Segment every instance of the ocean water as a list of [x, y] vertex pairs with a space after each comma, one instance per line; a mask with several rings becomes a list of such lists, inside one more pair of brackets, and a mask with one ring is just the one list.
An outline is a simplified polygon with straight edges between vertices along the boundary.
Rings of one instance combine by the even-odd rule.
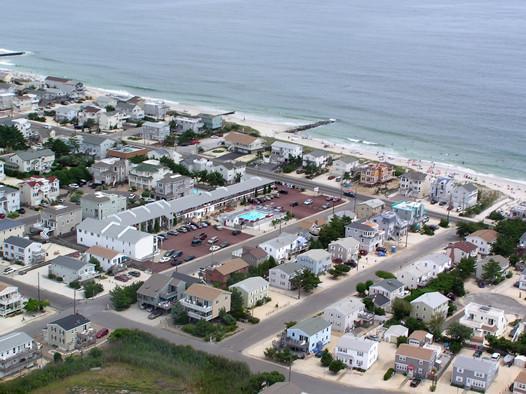
[[0, 66], [81, 79], [89, 85], [129, 91], [133, 93], [295, 121], [335, 118], [338, 123], [311, 131], [313, 136], [414, 158], [453, 163], [480, 171], [526, 180], [526, 2], [522, 0], [330, 0], [121, 0], [78, 2], [67, 0], [2, 0], [3, 17], [0, 26], [0, 47], [31, 51], [31, 55], [1, 60]]

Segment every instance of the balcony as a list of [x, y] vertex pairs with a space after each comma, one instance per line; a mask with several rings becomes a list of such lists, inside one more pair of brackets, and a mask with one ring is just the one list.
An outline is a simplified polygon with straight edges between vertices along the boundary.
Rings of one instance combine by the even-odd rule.
[[190, 311], [194, 311], [199, 312], [204, 314], [211, 313], [212, 311], [212, 307], [211, 305], [207, 305], [186, 299], [183, 299], [180, 301], [183, 306]]

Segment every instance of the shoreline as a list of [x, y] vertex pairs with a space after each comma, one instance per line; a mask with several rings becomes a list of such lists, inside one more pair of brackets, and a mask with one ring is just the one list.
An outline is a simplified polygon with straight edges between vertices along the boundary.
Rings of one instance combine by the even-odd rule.
[[[233, 115], [224, 116], [225, 121], [253, 128], [259, 131], [261, 136], [299, 144], [309, 148], [325, 150], [338, 155], [348, 155], [364, 160], [385, 162], [398, 166], [403, 166], [409, 169], [427, 173], [434, 176], [452, 175], [457, 181], [477, 183], [489, 188], [498, 190], [508, 197], [518, 201], [526, 200], [526, 180], [520, 180], [502, 177], [491, 174], [485, 174], [469, 168], [447, 163], [413, 159], [401, 156], [396, 153], [381, 149], [375, 144], [368, 141], [363, 141], [364, 146], [353, 143], [342, 143], [331, 141], [325, 141], [319, 137], [309, 135], [309, 130], [303, 132], [291, 133], [290, 130], [314, 122], [306, 120], [281, 119], [262, 116], [236, 111]], [[203, 112], [229, 112], [216, 107], [191, 103], [187, 104], [157, 97], [140, 96], [148, 100], [166, 103], [172, 110], [194, 116]], [[132, 97], [133, 93], [125, 90], [86, 86], [88, 96], [94, 97], [102, 95], [110, 95], [126, 97]], [[29, 72], [6, 69], [15, 75], [36, 80], [44, 80], [44, 76]]]

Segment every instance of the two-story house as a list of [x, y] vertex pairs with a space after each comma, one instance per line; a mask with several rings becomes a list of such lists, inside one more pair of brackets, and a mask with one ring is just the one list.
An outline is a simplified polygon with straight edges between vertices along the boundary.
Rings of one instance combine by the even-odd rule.
[[269, 269], [269, 282], [272, 287], [280, 288], [286, 290], [292, 290], [296, 287], [294, 287], [292, 279], [302, 272], [303, 268], [295, 263], [284, 263]]
[[229, 260], [225, 261], [218, 265], [208, 267], [204, 273], [204, 277], [207, 283], [220, 285], [225, 286], [228, 280], [232, 274], [237, 273], [244, 273], [248, 272], [248, 265], [245, 261], [240, 258], [234, 258]]
[[303, 154], [303, 146], [295, 144], [277, 140], [271, 144], [271, 161], [279, 163], [287, 162], [291, 158], [301, 158]]
[[7, 213], [17, 211], [20, 207], [20, 191], [11, 187], [3, 185], [0, 185], [0, 213], [7, 214]]
[[283, 233], [276, 237], [261, 243], [259, 247], [263, 249], [268, 255], [273, 257], [277, 261], [283, 261], [289, 259], [292, 255], [297, 253], [303, 250], [307, 246], [307, 242], [304, 238], [294, 234], [288, 233]]
[[376, 361], [378, 357], [378, 352], [379, 342], [368, 339], [355, 336], [351, 334], [344, 334], [339, 340], [334, 349], [334, 358], [343, 362], [347, 365], [348, 368], [355, 368], [361, 370], [368, 370]]
[[329, 164], [331, 157], [329, 153], [325, 151], [319, 150], [314, 150], [307, 153], [303, 153], [302, 162], [303, 167], [308, 167], [306, 166], [312, 165], [318, 168], [325, 168]]
[[125, 159], [114, 157], [110, 157], [97, 161], [88, 169], [93, 178], [93, 182], [100, 184], [113, 185], [125, 182], [127, 180], [129, 171], [129, 165], [127, 160]]
[[447, 315], [449, 303], [449, 299], [440, 293], [438, 292], [430, 292], [422, 295], [411, 302], [411, 311], [410, 316], [428, 323], [434, 316], [441, 316], [445, 319]]
[[57, 278], [61, 278], [64, 283], [68, 284], [74, 281], [82, 282], [91, 279], [95, 278], [98, 274], [95, 269], [95, 265], [84, 261], [79, 260], [66, 256], [59, 256], [50, 261], [49, 270], [49, 275]]
[[44, 261], [46, 254], [42, 247], [41, 243], [30, 240], [30, 239], [17, 236], [11, 236], [4, 240], [3, 247], [3, 256], [5, 260], [19, 262], [26, 266], [40, 263]]
[[251, 308], [257, 305], [258, 302], [262, 302], [267, 296], [268, 298], [269, 284], [266, 280], [261, 277], [251, 277], [229, 286], [229, 290], [237, 289], [241, 294], [243, 301], [244, 306], [247, 308]]
[[55, 155], [53, 151], [49, 149], [42, 149], [38, 150], [29, 150], [21, 151], [23, 150], [15, 151], [12, 155], [8, 157], [8, 161], [14, 165], [19, 172], [31, 172], [46, 173], [50, 171], [52, 165], [55, 160]]
[[483, 305], [471, 302], [464, 309], [464, 314], [460, 319], [460, 323], [467, 327], [472, 328], [475, 336], [485, 337], [487, 335], [493, 335], [498, 337], [503, 335], [506, 329], [507, 321], [504, 310], [492, 307], [487, 305]]
[[409, 201], [403, 201], [397, 202], [392, 204], [392, 209], [397, 215], [400, 219], [404, 220], [409, 223], [410, 226], [418, 226], [424, 221], [425, 217], [425, 209], [423, 203], [419, 202]]
[[89, 217], [101, 220], [106, 218], [110, 215], [125, 211], [127, 206], [127, 200], [126, 196], [111, 193], [99, 192], [94, 192], [96, 193], [84, 194], [80, 199], [80, 203], [82, 219]]
[[346, 174], [351, 174], [359, 164], [359, 160], [349, 157], [343, 156], [338, 159], [333, 161], [331, 173], [337, 176], [342, 176]]
[[478, 255], [478, 247], [470, 242], [462, 241], [458, 241], [460, 242], [451, 243], [447, 246], [446, 250], [451, 259], [453, 264], [458, 264], [462, 259], [467, 258], [471, 258], [476, 259]]
[[159, 180], [157, 182], [155, 186], [154, 198], [157, 199], [171, 200], [186, 196], [191, 194], [194, 187], [194, 181], [192, 177], [185, 176], [178, 174], [173, 174], [169, 173]]
[[477, 246], [479, 254], [483, 255], [487, 255], [491, 254], [492, 247], [498, 238], [498, 234], [495, 230], [491, 229], [482, 229], [472, 233], [466, 237], [466, 241], [471, 243]]
[[213, 166], [211, 170], [220, 173], [227, 184], [230, 184], [238, 182], [245, 176], [246, 172], [246, 165], [243, 163], [232, 161], [213, 161]]
[[407, 288], [412, 289], [424, 286], [431, 280], [437, 277], [441, 273], [451, 268], [452, 265], [450, 256], [444, 253], [433, 253], [403, 268], [397, 272], [396, 276]]
[[383, 245], [384, 237], [384, 232], [380, 230], [378, 224], [368, 221], [358, 221], [350, 224], [345, 227], [345, 237], [351, 237], [358, 241], [360, 245], [360, 250], [368, 253], [373, 252], [379, 247]]
[[500, 273], [501, 277], [505, 277], [508, 272], [510, 268], [510, 263], [508, 259], [500, 255], [489, 255], [477, 260], [475, 268], [475, 277], [479, 280], [483, 280], [484, 278], [485, 267], [490, 263], [496, 263], [499, 265]]
[[27, 302], [27, 298], [22, 296], [19, 291], [18, 287], [9, 285], [5, 283], [0, 282], [0, 317], [6, 317], [14, 313], [17, 313], [22, 311], [26, 302]]
[[375, 283], [369, 287], [369, 295], [372, 299], [376, 306], [381, 308], [390, 312], [393, 301], [397, 298], [403, 298], [405, 295], [405, 285], [401, 282], [396, 279], [392, 278], [393, 279], [385, 279]]
[[357, 240], [351, 237], [341, 238], [331, 242], [328, 246], [328, 251], [331, 255], [333, 261], [342, 263], [353, 261], [357, 262], [360, 244]]
[[200, 117], [178, 116], [174, 118], [176, 125], [176, 132], [179, 134], [183, 133], [187, 131], [190, 131], [194, 133], [199, 133], [202, 128], [203, 128], [204, 124]]
[[24, 369], [32, 367], [34, 364], [41, 356], [37, 345], [29, 335], [23, 332], [12, 332], [0, 337], [0, 378], [16, 374], [18, 372]]
[[187, 312], [189, 317], [195, 320], [204, 320], [209, 321], [218, 317], [221, 310], [229, 313], [231, 306], [231, 293], [223, 290], [201, 284], [192, 284], [186, 291], [184, 297], [179, 301]]
[[315, 275], [319, 275], [326, 272], [332, 265], [332, 261], [331, 254], [325, 250], [321, 249], [311, 249], [307, 251], [302, 253], [297, 256], [297, 264], [304, 268], [309, 270], [315, 274]]
[[359, 219], [367, 219], [379, 215], [385, 209], [385, 204], [382, 200], [374, 198], [376, 199], [370, 199], [362, 202], [356, 205], [356, 217]]
[[42, 227], [47, 229], [55, 236], [70, 233], [75, 231], [76, 227], [82, 220], [82, 212], [79, 206], [71, 204], [61, 204], [59, 205], [54, 205], [43, 208], [41, 212], [41, 221]]
[[441, 176], [433, 180], [431, 184], [431, 190], [429, 195], [432, 202], [443, 203], [451, 204], [452, 200], [452, 195], [455, 184], [454, 179], [450, 177], [446, 176]]
[[108, 150], [112, 148], [115, 144], [115, 141], [105, 136], [101, 136], [92, 134], [83, 134], [80, 138], [79, 151], [88, 155], [94, 156], [95, 158], [100, 159], [105, 158]]
[[145, 115], [146, 116], [153, 118], [157, 120], [161, 120], [165, 118], [166, 115], [169, 110], [169, 106], [163, 101], [160, 101], [146, 100], [143, 107]]
[[[172, 307], [172, 302], [177, 301], [183, 297], [187, 287], [185, 283], [169, 275], [153, 273], [141, 286], [137, 291], [137, 303], [142, 308], [152, 307], [157, 309], [168, 310]], [[198, 279], [195, 279], [195, 283], [199, 283]]]
[[34, 207], [41, 205], [44, 202], [49, 203], [54, 201], [58, 198], [60, 191], [60, 183], [58, 178], [53, 176], [47, 177], [37, 177], [33, 176], [19, 184], [20, 196], [20, 203], [27, 206]]
[[50, 347], [58, 348], [63, 351], [69, 352], [82, 347], [88, 344], [95, 339], [95, 333], [91, 323], [84, 315], [78, 314], [73, 314], [49, 323], [44, 330], [44, 338]]
[[399, 193], [403, 196], [414, 198], [421, 199], [428, 195], [430, 190], [430, 183], [429, 176], [424, 173], [414, 171], [410, 171], [405, 173], [400, 176], [400, 180]]
[[310, 317], [286, 329], [286, 334], [287, 346], [292, 349], [301, 351], [307, 353], [318, 352], [322, 350], [324, 346], [330, 342], [331, 338], [331, 324], [320, 317]]
[[497, 362], [493, 360], [484, 358], [476, 358], [464, 355], [458, 355], [453, 362], [451, 378], [451, 385], [469, 390], [484, 392], [488, 389], [493, 381], [496, 377], [499, 367]]
[[357, 297], [350, 296], [340, 300], [324, 309], [323, 315], [323, 319], [332, 324], [332, 330], [345, 333], [354, 328], [355, 324], [359, 319], [359, 315], [365, 311], [365, 306], [361, 299]]
[[245, 153], [255, 153], [264, 150], [266, 146], [265, 142], [262, 138], [253, 136], [248, 134], [237, 132], [230, 132], [226, 134], [225, 133], [224, 138], [225, 144], [229, 150], [236, 152]]
[[407, 344], [401, 344], [397, 349], [395, 357], [394, 367], [395, 371], [402, 374], [406, 374], [410, 378], [419, 378], [424, 379], [428, 378], [433, 370], [437, 356], [435, 350], [423, 347], [420, 347]]
[[160, 164], [160, 162], [156, 160], [147, 160], [139, 164], [133, 164], [129, 170], [128, 179], [130, 188], [149, 190], [153, 190], [159, 181], [167, 175], [171, 173], [170, 169]]
[[369, 220], [379, 225], [380, 230], [384, 232], [386, 240], [394, 240], [398, 241], [402, 238], [405, 237], [410, 226], [410, 223], [406, 220], [402, 219], [398, 214], [393, 211], [382, 211], [378, 216], [374, 216]]
[[144, 122], [144, 123], [141, 129], [140, 133], [143, 139], [163, 142], [170, 134], [170, 127], [168, 123], [163, 121], [155, 122], [149, 122]]
[[474, 184], [470, 183], [460, 184], [455, 186], [453, 190], [451, 200], [451, 204], [453, 208], [458, 209], [464, 210], [468, 208], [472, 207], [476, 205], [478, 201], [478, 189]]

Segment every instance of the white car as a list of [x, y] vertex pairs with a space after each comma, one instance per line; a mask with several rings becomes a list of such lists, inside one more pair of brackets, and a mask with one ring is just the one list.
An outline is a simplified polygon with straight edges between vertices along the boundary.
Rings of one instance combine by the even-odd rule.
[[220, 250], [220, 246], [216, 245], [212, 245], [209, 249], [209, 251], [214, 252]]
[[304, 201], [304, 205], [311, 205], [313, 203], [312, 199], [308, 199]]
[[162, 263], [168, 262], [173, 258], [170, 256], [162, 256], [159, 261]]
[[491, 355], [491, 359], [495, 361], [498, 361], [500, 359], [501, 355], [498, 353], [494, 353]]
[[10, 267], [5, 268], [3, 272], [3, 274], [8, 275], [15, 272], [17, 269], [13, 267], [10, 266]]

